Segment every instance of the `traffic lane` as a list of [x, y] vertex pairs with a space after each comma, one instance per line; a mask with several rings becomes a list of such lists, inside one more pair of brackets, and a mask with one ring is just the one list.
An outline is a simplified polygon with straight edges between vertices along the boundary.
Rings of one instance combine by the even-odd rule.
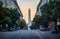
[[38, 30], [29, 30], [31, 31], [25, 30], [20, 30], [20, 31], [8, 32], [0, 32], [0, 38], [3, 39], [40, 39], [40, 37], [34, 32], [38, 32]]
[[50, 32], [52, 31], [39, 31], [39, 33], [41, 36], [42, 37], [45, 39], [60, 39], [60, 32], [59, 34], [53, 33]]

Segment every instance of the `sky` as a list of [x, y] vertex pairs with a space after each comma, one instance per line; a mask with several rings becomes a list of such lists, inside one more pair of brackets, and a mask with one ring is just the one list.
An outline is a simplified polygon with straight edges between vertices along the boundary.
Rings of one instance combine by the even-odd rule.
[[34, 17], [36, 12], [37, 6], [40, 0], [17, 0], [19, 6], [23, 15], [24, 20], [25, 18], [26, 23], [28, 23], [28, 11], [30, 7], [31, 10], [31, 19], [32, 21]]

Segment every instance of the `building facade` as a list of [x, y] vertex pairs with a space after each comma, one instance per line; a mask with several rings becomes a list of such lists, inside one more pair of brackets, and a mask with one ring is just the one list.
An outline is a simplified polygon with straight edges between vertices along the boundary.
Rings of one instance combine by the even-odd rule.
[[[53, 0], [40, 0], [39, 5], [38, 3], [37, 8], [36, 15], [41, 15], [39, 16], [43, 15], [41, 13], [41, 9], [40, 9], [45, 3], [49, 3], [49, 1], [55, 1]], [[60, 2], [60, 0], [55, 0], [58, 1]]]
[[44, 5], [45, 3], [49, 3], [49, 0], [40, 0], [39, 5], [38, 3], [37, 8], [36, 15], [42, 16], [41, 15], [41, 11], [40, 7]]

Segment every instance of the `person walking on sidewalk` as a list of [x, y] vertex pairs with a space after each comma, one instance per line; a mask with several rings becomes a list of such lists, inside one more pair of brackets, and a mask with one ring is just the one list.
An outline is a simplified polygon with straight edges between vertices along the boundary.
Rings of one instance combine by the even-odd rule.
[[48, 28], [50, 29], [48, 30], [52, 30], [50, 31], [54, 30], [54, 21], [50, 21], [49, 24]]
[[58, 19], [57, 22], [57, 27], [59, 33], [60, 27], [60, 19]]

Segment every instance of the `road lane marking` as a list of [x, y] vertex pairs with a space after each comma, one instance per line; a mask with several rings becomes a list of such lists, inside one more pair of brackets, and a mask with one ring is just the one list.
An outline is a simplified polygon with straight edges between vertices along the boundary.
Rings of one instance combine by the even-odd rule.
[[42, 39], [44, 39], [42, 36], [42, 35], [37, 32], [35, 32], [37, 35], [38, 36]]

